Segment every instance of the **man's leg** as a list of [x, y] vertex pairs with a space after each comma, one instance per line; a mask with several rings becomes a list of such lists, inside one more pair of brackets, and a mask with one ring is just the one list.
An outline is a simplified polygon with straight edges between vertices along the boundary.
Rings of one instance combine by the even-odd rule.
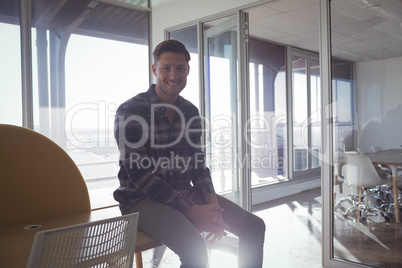
[[169, 206], [149, 200], [144, 200], [135, 205], [129, 212], [139, 212], [139, 217], [138, 228], [148, 234], [155, 239], [163, 243], [179, 256], [182, 264], [182, 268], [192, 267], [193, 268], [203, 268], [207, 267], [208, 261], [208, 253], [205, 241], [196, 227], [181, 213], [177, 210]]
[[245, 210], [233, 202], [220, 196], [217, 196], [219, 204], [225, 210], [222, 214], [224, 222], [230, 226], [230, 232], [239, 237], [238, 254], [238, 267], [245, 268], [243, 267], [252, 268], [262, 268], [263, 253], [263, 249], [265, 234], [265, 224], [263, 220], [257, 216]]

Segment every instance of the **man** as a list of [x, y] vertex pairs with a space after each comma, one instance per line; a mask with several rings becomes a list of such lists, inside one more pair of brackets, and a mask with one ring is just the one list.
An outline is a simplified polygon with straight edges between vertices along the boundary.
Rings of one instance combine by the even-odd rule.
[[120, 152], [119, 188], [114, 192], [114, 197], [119, 203], [123, 214], [139, 212], [139, 229], [166, 245], [180, 257], [181, 267], [208, 267], [208, 256], [206, 242], [199, 232], [208, 232], [206, 239], [219, 240], [228, 230], [239, 237], [238, 258], [239, 267], [262, 267], [263, 249], [265, 225], [261, 219], [215, 193], [209, 170], [205, 165], [205, 157], [201, 145], [201, 118], [196, 107], [179, 95], [185, 87], [189, 70], [190, 55], [182, 43], [174, 40], [166, 40], [158, 45], [153, 52], [154, 60], [152, 71], [156, 79], [156, 84], [151, 85], [147, 92], [141, 93], [121, 105], [117, 110], [115, 122], [115, 136]]

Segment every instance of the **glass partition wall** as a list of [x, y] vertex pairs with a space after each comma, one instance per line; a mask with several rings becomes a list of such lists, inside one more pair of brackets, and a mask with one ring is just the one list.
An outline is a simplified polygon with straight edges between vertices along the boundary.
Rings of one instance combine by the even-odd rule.
[[[402, 70], [401, 1], [357, 0], [339, 0], [295, 1], [277, 0], [246, 9], [249, 14], [248, 56], [249, 72], [248, 112], [249, 130], [260, 130], [250, 133], [249, 156], [264, 159], [274, 156], [282, 160], [282, 165], [270, 166], [256, 166], [251, 163], [250, 178], [253, 189], [253, 200], [260, 198], [254, 194], [269, 195], [265, 191], [278, 182], [289, 182], [306, 176], [313, 177], [316, 171], [322, 169], [323, 203], [323, 263], [325, 267], [397, 267], [401, 265], [400, 225], [395, 208], [395, 201], [399, 202], [399, 190], [392, 186], [392, 177], [401, 173], [397, 167], [402, 163], [394, 162], [380, 165], [375, 157], [391, 151], [400, 155], [401, 138]], [[347, 157], [365, 155], [373, 160], [369, 166], [383, 177], [385, 183], [369, 192], [367, 187], [352, 185], [345, 178]], [[200, 110], [211, 104], [208, 96], [217, 92], [204, 92], [203, 79], [200, 83]], [[199, 45], [204, 38], [202, 24], [196, 21]], [[363, 210], [367, 200], [367, 205], [376, 206], [381, 210], [371, 210], [367, 215]], [[229, 105], [232, 97], [229, 93], [219, 103]], [[171, 30], [172, 37], [185, 41], [186, 36], [175, 36], [177, 30]], [[291, 192], [291, 183], [283, 183]], [[229, 49], [221, 55], [229, 55]], [[322, 25], [318, 30], [318, 19]], [[229, 44], [222, 41], [216, 44]], [[206, 49], [199, 49], [203, 54]], [[271, 191], [269, 196], [276, 196]], [[356, 177], [358, 172], [351, 173]]]
[[330, 5], [331, 18], [330, 22], [332, 69], [332, 89], [331, 93], [333, 117], [332, 123], [333, 149], [333, 157], [332, 188], [334, 192], [332, 223], [331, 258], [341, 267], [367, 265], [373, 267], [400, 267], [402, 263], [402, 235], [399, 215], [400, 189], [401, 185], [397, 176], [401, 174], [398, 167], [402, 164], [401, 148], [402, 134], [402, 1], [379, 1], [331, 0]]
[[[238, 23], [233, 13], [223, 14], [214, 19], [208, 18], [166, 30], [166, 38], [173, 38], [182, 41], [193, 51], [196, 46], [194, 39], [198, 38], [198, 60], [200, 64], [199, 95], [200, 111], [211, 123], [212, 128], [205, 134], [209, 146], [207, 154], [213, 162], [212, 169], [216, 187], [220, 193], [226, 193], [235, 197], [242, 189], [242, 183], [252, 190], [252, 203], [256, 204], [299, 192], [303, 189], [319, 188], [321, 167], [317, 155], [321, 153], [321, 134], [319, 125], [320, 117], [319, 111], [321, 95], [318, 53], [318, 2], [309, 0], [298, 1], [298, 5], [286, 0], [269, 2], [240, 11], [247, 16], [248, 24]], [[196, 83], [189, 89], [195, 97]], [[289, 20], [298, 25], [298, 28], [290, 27]], [[238, 46], [243, 43], [247, 43], [245, 51]], [[239, 33], [246, 25], [249, 30]], [[238, 55], [247, 55], [242, 60]], [[298, 63], [305, 63], [302, 67]]]

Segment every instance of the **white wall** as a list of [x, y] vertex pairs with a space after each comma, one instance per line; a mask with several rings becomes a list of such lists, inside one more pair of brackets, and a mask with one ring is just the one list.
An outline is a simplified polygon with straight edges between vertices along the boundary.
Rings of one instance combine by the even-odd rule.
[[[357, 96], [358, 127], [359, 147], [365, 147], [377, 144], [385, 148], [399, 148], [402, 144], [402, 57], [383, 60], [357, 63], [356, 68]], [[366, 131], [372, 125], [373, 129]], [[377, 131], [374, 126], [377, 125]]]
[[[264, 1], [246, 0], [218, 0], [220, 1], [212, 0], [172, 0], [168, 1], [158, 1], [152, 8], [152, 49], [159, 43], [164, 40], [164, 29], [172, 27], [212, 15], [235, 8], [241, 7], [254, 2], [262, 2]], [[158, 2], [168, 2], [163, 4]]]

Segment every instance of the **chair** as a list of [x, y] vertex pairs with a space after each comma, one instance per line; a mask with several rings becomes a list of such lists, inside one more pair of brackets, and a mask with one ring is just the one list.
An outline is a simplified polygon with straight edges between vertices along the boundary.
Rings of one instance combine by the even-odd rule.
[[365, 154], [371, 152], [370, 149], [362, 147], [358, 147], [357, 150], [360, 154]]
[[[375, 165], [374, 167], [381, 177], [384, 176], [391, 176], [392, 174], [392, 172], [390, 168], [386, 166], [380, 165]], [[366, 154], [368, 153], [382, 151], [382, 148], [379, 146], [372, 146], [369, 148], [357, 148], [358, 152], [361, 154]]]
[[104, 267], [131, 268], [133, 265], [134, 253], [138, 220], [138, 213], [135, 213], [107, 219], [54, 229], [42, 231], [36, 233], [28, 263], [27, 268], [52, 267]]
[[[387, 212], [387, 205], [390, 201], [390, 180], [385, 177], [381, 178], [368, 157], [364, 155], [351, 154], [346, 156], [345, 164], [342, 168], [342, 175], [345, 179], [344, 184], [352, 188], [348, 191], [351, 196], [347, 199], [351, 205], [343, 214], [345, 218], [348, 218], [350, 211], [357, 211], [357, 220], [365, 224], [369, 213], [378, 213], [382, 215], [385, 220], [389, 222], [390, 218]], [[340, 208], [340, 202], [346, 201], [345, 199], [338, 201], [335, 207]]]
[[[86, 184], [77, 166], [66, 152], [49, 138], [32, 130], [22, 127], [4, 124], [0, 124], [0, 146], [1, 150], [0, 159], [0, 172], [1, 176], [0, 187], [0, 210], [2, 214], [0, 221], [0, 228], [10, 226], [55, 218], [87, 212], [91, 212], [90, 200]], [[136, 264], [138, 268], [142, 267], [141, 252], [162, 244], [138, 230], [136, 246]], [[114, 215], [121, 214], [117, 207]]]
[[377, 145], [373, 145], [375, 146], [371, 146], [371, 151], [376, 152], [378, 152], [383, 151], [382, 147]]
[[2, 215], [0, 222], [0, 227], [3, 227], [54, 218], [91, 211], [90, 201], [86, 184], [79, 170], [73, 161], [65, 151], [55, 143], [41, 134], [26, 128], [10, 125], [0, 124], [0, 146], [1, 150], [0, 159], [0, 172], [2, 177], [0, 187], [0, 208]]

